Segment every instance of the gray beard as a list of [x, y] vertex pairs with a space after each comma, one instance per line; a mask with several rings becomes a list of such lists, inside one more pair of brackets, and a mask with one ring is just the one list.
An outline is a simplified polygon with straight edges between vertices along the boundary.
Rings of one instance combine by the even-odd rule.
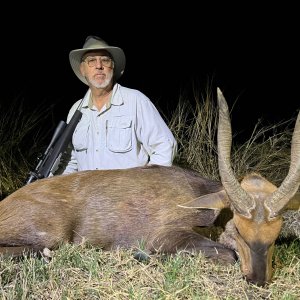
[[95, 80], [88, 80], [87, 78], [87, 80], [90, 84], [96, 88], [100, 88], [103, 89], [109, 86], [109, 84], [110, 84], [113, 77], [113, 73], [110, 73], [102, 83], [99, 83]]

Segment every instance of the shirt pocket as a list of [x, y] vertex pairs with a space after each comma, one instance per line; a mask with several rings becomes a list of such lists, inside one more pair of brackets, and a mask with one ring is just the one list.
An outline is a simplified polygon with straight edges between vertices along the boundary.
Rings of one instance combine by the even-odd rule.
[[122, 117], [118, 118], [114, 118], [106, 121], [106, 144], [108, 149], [113, 152], [117, 152], [121, 153], [130, 151], [132, 148], [132, 122], [133, 121], [128, 118]]
[[77, 125], [73, 134], [72, 140], [73, 146], [76, 152], [82, 152], [87, 150], [88, 146], [88, 136], [90, 128], [90, 122], [85, 118], [83, 118]]

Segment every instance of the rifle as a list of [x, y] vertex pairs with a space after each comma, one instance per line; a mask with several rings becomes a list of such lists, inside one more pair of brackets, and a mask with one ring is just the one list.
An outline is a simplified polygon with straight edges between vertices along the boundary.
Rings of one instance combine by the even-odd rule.
[[42, 156], [39, 159], [34, 171], [31, 171], [27, 180], [26, 181], [26, 185], [36, 180], [48, 177], [53, 168], [59, 161], [61, 156], [66, 149], [71, 140], [74, 131], [76, 127], [82, 116], [82, 112], [77, 109], [68, 124], [61, 120], [56, 128], [49, 145]]

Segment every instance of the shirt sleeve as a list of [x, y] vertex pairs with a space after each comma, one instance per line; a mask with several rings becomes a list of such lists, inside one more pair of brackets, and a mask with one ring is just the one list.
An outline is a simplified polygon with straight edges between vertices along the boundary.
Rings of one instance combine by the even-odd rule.
[[140, 141], [145, 149], [148, 153], [150, 158], [149, 164], [154, 164], [166, 166], [171, 166], [173, 162], [175, 156], [177, 152], [177, 143], [171, 131], [152, 102], [145, 95], [141, 94], [137, 102], [137, 134]]

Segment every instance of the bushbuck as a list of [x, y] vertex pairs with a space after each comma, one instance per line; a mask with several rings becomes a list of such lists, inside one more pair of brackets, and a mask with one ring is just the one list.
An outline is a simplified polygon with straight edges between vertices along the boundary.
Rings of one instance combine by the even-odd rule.
[[[114, 170], [98, 170], [84, 171], [67, 175], [61, 175], [36, 181], [19, 189], [0, 202], [0, 252], [10, 255], [21, 255], [24, 250], [42, 251], [44, 248], [55, 249], [63, 242], [74, 243], [86, 242], [97, 247], [107, 250], [118, 248], [138, 249], [142, 243], [145, 251], [152, 253], [174, 253], [181, 250], [194, 253], [201, 253], [212, 259], [233, 263], [239, 258], [242, 272], [248, 281], [261, 285], [271, 280], [272, 272], [272, 258], [275, 241], [279, 235], [282, 224], [282, 212], [290, 206], [294, 209], [299, 209], [300, 198], [297, 192], [300, 181], [300, 112], [297, 119], [291, 145], [291, 163], [287, 176], [278, 188], [258, 174], [247, 175], [240, 183], [234, 175], [230, 163], [231, 140], [232, 136], [228, 106], [220, 90], [218, 89], [219, 120], [218, 131], [218, 160], [221, 182], [204, 178], [197, 172], [176, 166], [169, 167], [153, 166]], [[232, 231], [228, 236], [235, 240], [222, 243], [210, 238], [217, 225], [221, 223], [221, 214], [226, 210], [232, 213], [232, 218], [228, 223]]]

